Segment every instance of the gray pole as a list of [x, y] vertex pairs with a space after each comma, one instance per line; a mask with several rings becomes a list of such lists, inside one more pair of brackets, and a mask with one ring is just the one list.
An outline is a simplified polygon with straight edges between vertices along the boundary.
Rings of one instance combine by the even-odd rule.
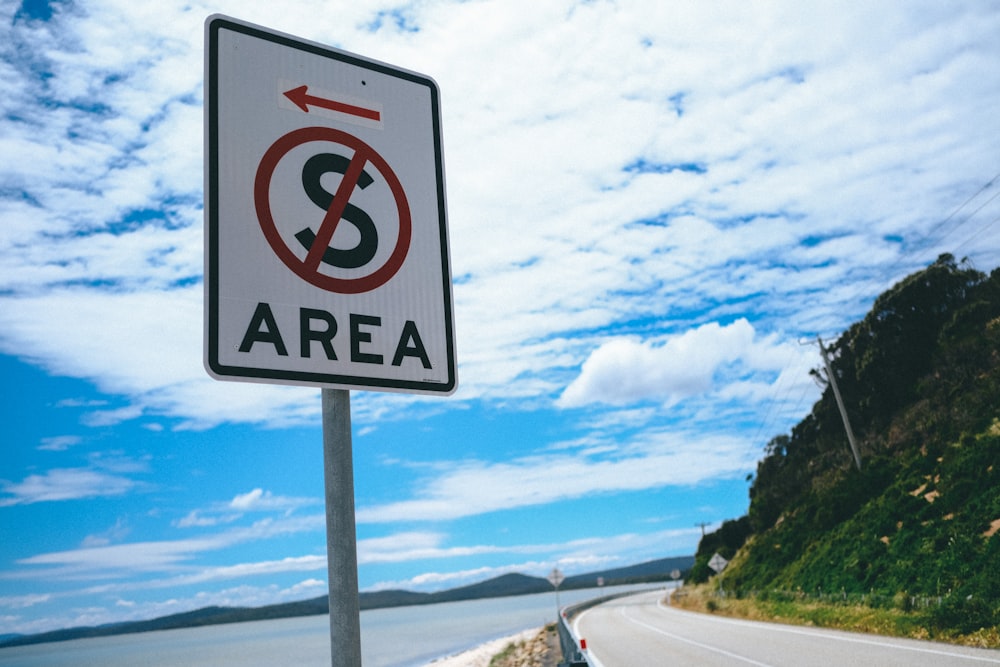
[[861, 470], [861, 458], [849, 420], [827, 353], [821, 338], [817, 336], [821, 353], [825, 366], [845, 428], [852, 451], [858, 470]]
[[329, 596], [331, 649], [332, 667], [361, 667], [360, 620], [358, 583], [350, 405], [350, 392], [346, 390], [322, 388], [322, 403]]

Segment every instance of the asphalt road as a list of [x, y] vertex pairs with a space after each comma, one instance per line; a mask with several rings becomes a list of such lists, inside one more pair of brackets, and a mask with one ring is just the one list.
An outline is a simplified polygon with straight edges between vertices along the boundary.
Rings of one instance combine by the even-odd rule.
[[588, 657], [592, 667], [714, 666], [753, 665], [772, 667], [801, 667], [839, 665], [893, 667], [1000, 665], [1000, 651], [961, 647], [925, 641], [898, 639], [814, 628], [736, 620], [674, 609], [664, 604], [665, 590], [616, 599], [587, 610], [573, 618], [574, 632], [586, 640]]

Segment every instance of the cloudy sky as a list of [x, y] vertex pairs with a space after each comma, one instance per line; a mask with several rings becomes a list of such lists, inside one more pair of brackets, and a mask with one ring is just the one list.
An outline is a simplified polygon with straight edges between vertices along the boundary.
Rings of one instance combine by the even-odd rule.
[[515, 570], [540, 576], [556, 565], [569, 574], [694, 552], [702, 529], [746, 512], [748, 476], [768, 440], [801, 419], [819, 394], [807, 372], [820, 364], [814, 337], [835, 338], [891, 284], [948, 251], [987, 272], [1000, 265], [1000, 5], [994, 2], [765, 3], [504, 1], [138, 2], [121, 0], [29, 0], [0, 3], [0, 373], [4, 382], [0, 471], [0, 634], [150, 617], [210, 605], [254, 605], [319, 596], [326, 591], [321, 404], [316, 388], [215, 381], [203, 369], [204, 19], [217, 12], [427, 74], [440, 84], [460, 388], [450, 397], [352, 391], [360, 585], [363, 590], [395, 587], [434, 591]]

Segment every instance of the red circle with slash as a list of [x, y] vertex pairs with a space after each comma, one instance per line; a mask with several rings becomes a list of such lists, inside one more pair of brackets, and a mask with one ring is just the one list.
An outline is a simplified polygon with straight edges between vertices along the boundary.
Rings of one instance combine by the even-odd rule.
[[[324, 290], [345, 294], [357, 294], [374, 290], [389, 281], [401, 268], [409, 249], [412, 227], [411, 215], [407, 199], [398, 178], [383, 157], [364, 141], [343, 131], [326, 127], [307, 127], [294, 130], [282, 136], [267, 149], [258, 166], [254, 186], [255, 209], [264, 236], [275, 253], [287, 267], [304, 280]], [[303, 144], [319, 141], [336, 143], [354, 150], [353, 156], [320, 226], [319, 231], [306, 257], [302, 259], [291, 250], [279, 233], [272, 214], [270, 203], [270, 183], [279, 162], [291, 150]], [[369, 162], [385, 180], [394, 198], [398, 214], [398, 234], [395, 246], [388, 259], [374, 271], [359, 278], [338, 278], [319, 272], [323, 252], [328, 246], [364, 168]]]

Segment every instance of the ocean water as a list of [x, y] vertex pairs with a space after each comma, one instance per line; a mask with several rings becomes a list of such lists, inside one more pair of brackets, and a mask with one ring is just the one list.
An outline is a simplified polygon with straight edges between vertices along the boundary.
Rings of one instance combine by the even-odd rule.
[[[279, 665], [330, 667], [329, 616], [323, 615], [85, 639], [0, 649], [0, 667], [272, 667]], [[555, 593], [540, 594], [363, 611], [361, 617], [363, 667], [416, 667], [475, 646], [484, 642], [552, 622], [557, 618]], [[558, 601], [562, 606], [613, 593], [656, 588], [648, 585], [598, 588], [560, 592]]]

